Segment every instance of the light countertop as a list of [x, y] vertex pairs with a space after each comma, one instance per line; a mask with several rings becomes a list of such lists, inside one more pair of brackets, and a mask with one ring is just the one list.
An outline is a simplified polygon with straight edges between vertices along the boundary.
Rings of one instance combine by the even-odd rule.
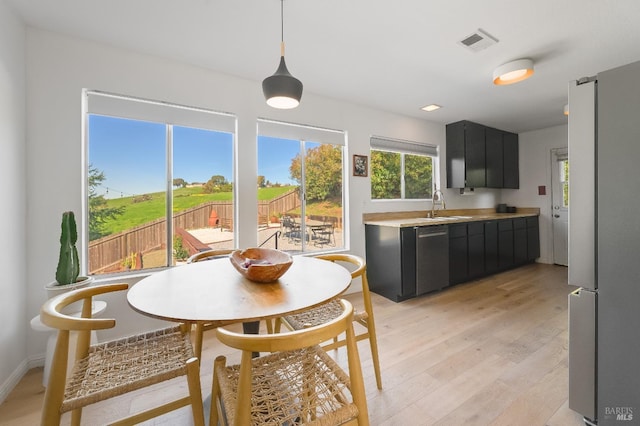
[[363, 215], [363, 223], [366, 225], [372, 225], [404, 228], [405, 227], [426, 226], [482, 221], [506, 219], [539, 216], [539, 209], [535, 208], [520, 208], [514, 213], [496, 213], [494, 209], [468, 209], [446, 210], [436, 210], [435, 218], [428, 218], [426, 214], [432, 211], [402, 212], [376, 213]]

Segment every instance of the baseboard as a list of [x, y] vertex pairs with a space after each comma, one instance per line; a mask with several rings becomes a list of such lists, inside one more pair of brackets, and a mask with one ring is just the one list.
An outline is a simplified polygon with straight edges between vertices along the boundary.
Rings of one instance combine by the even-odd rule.
[[46, 356], [44, 352], [35, 356], [29, 358], [27, 362], [27, 366], [28, 370], [38, 367], [44, 367], [45, 361]]
[[24, 360], [19, 365], [14, 371], [0, 387], [0, 404], [4, 401], [13, 390], [28, 371], [33, 368], [39, 367], [43, 367], [45, 362], [45, 354], [43, 353]]
[[0, 388], [0, 403], [4, 402], [4, 401], [19, 382], [28, 370], [28, 361], [24, 359], [9, 377], [5, 381]]

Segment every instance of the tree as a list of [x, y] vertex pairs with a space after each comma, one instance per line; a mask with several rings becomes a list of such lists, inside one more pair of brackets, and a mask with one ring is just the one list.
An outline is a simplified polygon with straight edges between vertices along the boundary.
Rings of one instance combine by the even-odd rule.
[[260, 174], [257, 178], [257, 183], [259, 188], [263, 188], [267, 185], [266, 184], [265, 176], [261, 175]]
[[[340, 148], [329, 144], [322, 144], [307, 150], [305, 158], [305, 185], [306, 201], [320, 201], [342, 197], [342, 152]], [[301, 158], [299, 153], [292, 160], [290, 167], [290, 176], [300, 184], [302, 183], [301, 174]]]
[[432, 160], [430, 156], [405, 154], [405, 168], [404, 172], [405, 180], [405, 198], [410, 199], [427, 199], [432, 197]]
[[173, 181], [173, 186], [175, 187], [179, 187], [184, 188], [187, 186], [187, 182], [184, 179], [180, 178], [174, 178]]
[[89, 222], [89, 240], [94, 240], [102, 237], [108, 234], [104, 229], [105, 224], [110, 220], [112, 220], [124, 213], [125, 207], [123, 206], [115, 208], [109, 207], [106, 199], [101, 195], [97, 195], [97, 189], [106, 179], [105, 174], [89, 164], [88, 186]]
[[397, 199], [401, 197], [401, 173], [400, 154], [391, 152], [372, 150], [371, 153], [371, 197], [374, 199]]
[[[432, 161], [431, 157], [423, 155], [404, 154], [393, 152], [373, 150], [371, 154], [371, 190], [373, 199], [401, 199], [401, 177], [404, 172], [404, 199], [424, 199], [431, 198], [432, 192]], [[401, 165], [404, 155], [404, 170]]]
[[232, 184], [228, 182], [224, 176], [220, 175], [213, 175], [205, 184], [203, 188], [203, 192], [207, 193], [228, 192], [232, 191]]

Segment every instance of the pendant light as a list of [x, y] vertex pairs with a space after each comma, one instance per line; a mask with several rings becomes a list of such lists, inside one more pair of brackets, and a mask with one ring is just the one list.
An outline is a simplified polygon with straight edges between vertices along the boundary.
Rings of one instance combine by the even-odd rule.
[[281, 0], [281, 54], [279, 66], [275, 73], [271, 76], [263, 80], [262, 85], [267, 104], [272, 107], [280, 109], [290, 109], [298, 106], [302, 95], [303, 86], [302, 82], [290, 74], [286, 66], [284, 57], [285, 49], [283, 31], [283, 0]]

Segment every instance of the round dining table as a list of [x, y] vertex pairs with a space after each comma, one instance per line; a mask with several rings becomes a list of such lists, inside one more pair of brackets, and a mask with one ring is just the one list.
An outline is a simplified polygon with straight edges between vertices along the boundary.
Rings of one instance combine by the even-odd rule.
[[231, 323], [255, 321], [283, 316], [299, 312], [322, 304], [338, 296], [347, 290], [351, 281], [351, 275], [347, 269], [336, 263], [311, 257], [295, 256], [291, 266], [280, 279], [272, 283], [259, 283], [248, 280], [233, 267], [229, 258], [220, 258], [173, 267], [146, 277], [131, 287], [127, 295], [128, 304], [137, 312], [155, 318], [177, 322], [212, 323], [222, 326]]

